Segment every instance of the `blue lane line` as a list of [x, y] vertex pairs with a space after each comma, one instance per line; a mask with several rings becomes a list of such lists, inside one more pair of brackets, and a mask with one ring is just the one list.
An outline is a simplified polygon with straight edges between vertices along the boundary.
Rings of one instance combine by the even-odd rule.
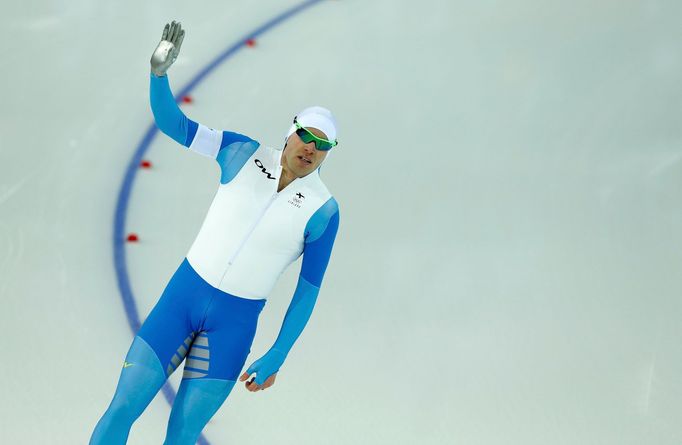
[[[130, 196], [136, 175], [143, 157], [157, 134], [158, 130], [155, 124], [151, 124], [138, 145], [128, 165], [119, 193], [115, 211], [113, 237], [114, 264], [121, 298], [130, 328], [134, 337], [141, 326], [141, 322], [134, 295], [131, 288], [127, 269], [125, 245], [125, 224]], [[307, 0], [275, 17], [239, 40], [224, 51], [205, 67], [185, 86], [176, 94], [175, 98], [178, 103], [183, 96], [187, 95], [214, 70], [243, 47], [247, 39], [254, 39], [268, 31], [284, 21], [323, 0]], [[175, 391], [167, 382], [162, 389], [164, 396], [171, 406], [175, 398]], [[202, 433], [198, 441], [199, 445], [210, 445]]]

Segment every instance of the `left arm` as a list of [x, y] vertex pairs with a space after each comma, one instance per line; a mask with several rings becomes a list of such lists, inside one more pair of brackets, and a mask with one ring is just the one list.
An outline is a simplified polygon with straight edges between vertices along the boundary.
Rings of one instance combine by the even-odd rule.
[[255, 379], [246, 384], [247, 389], [254, 391], [272, 386], [276, 374], [296, 341], [307, 324], [317, 299], [323, 277], [327, 267], [339, 225], [339, 217], [338, 206], [334, 198], [330, 198], [311, 218], [306, 227], [302, 266], [297, 286], [285, 316], [278, 336], [273, 345], [265, 355], [252, 364], [240, 378], [240, 382], [246, 380], [251, 373], [256, 373]]

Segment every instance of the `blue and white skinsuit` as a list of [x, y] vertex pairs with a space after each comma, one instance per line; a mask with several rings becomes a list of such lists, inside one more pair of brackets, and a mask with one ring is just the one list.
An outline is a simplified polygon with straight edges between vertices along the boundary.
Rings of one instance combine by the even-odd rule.
[[150, 87], [151, 107], [158, 127], [166, 134], [189, 149], [216, 160], [221, 168], [220, 184], [201, 228], [187, 255], [167, 285], [159, 300], [141, 327], [128, 351], [113, 400], [94, 430], [89, 444], [125, 444], [132, 424], [139, 417], [172, 372], [186, 359], [182, 381], [170, 415], [165, 444], [194, 444], [204, 426], [226, 399], [240, 374], [252, 344], [259, 314], [278, 278], [285, 268], [303, 254], [302, 266], [295, 291], [276, 340], [270, 350], [247, 369], [248, 374], [256, 373], [255, 382], [260, 385], [271, 375], [278, 371], [311, 315], [331, 253], [339, 223], [338, 205], [321, 180], [318, 169], [303, 177], [297, 178], [279, 192], [282, 150], [264, 146], [249, 137], [231, 132], [214, 130], [188, 119], [177, 106], [170, 89], [167, 76], [157, 77], [151, 74]]

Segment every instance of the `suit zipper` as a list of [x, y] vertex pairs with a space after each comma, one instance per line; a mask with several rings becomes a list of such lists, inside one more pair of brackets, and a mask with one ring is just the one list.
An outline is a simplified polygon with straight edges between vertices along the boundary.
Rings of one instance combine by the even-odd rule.
[[[247, 234], [243, 238], [239, 246], [235, 251], [228, 261], [228, 264], [221, 278], [220, 283], [221, 285], [227, 272], [246, 243], [271, 205], [279, 194], [277, 191], [278, 183], [275, 187], [275, 192], [270, 198], [267, 204], [263, 209], [260, 214], [252, 225]], [[276, 181], [279, 182], [279, 174], [281, 170], [281, 164], [277, 170]]]

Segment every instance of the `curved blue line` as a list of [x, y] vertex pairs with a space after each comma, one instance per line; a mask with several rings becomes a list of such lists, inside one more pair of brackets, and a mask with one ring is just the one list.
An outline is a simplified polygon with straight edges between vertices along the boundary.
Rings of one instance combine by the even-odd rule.
[[[113, 238], [114, 264], [121, 298], [131, 331], [135, 336], [141, 325], [139, 314], [131, 288], [127, 268], [125, 246], [125, 225], [129, 200], [135, 177], [142, 159], [158, 132], [156, 125], [151, 124], [138, 145], [127, 167], [122, 185], [119, 192], [115, 212]], [[249, 39], [254, 39], [307, 8], [323, 0], [308, 0], [280, 14], [248, 34], [224, 51], [205, 67], [185, 86], [176, 94], [175, 99], [179, 102], [181, 98], [188, 94], [206, 77], [226, 60], [244, 47], [244, 43]], [[165, 398], [171, 406], [175, 398], [175, 392], [167, 381], [162, 390]], [[198, 441], [199, 445], [210, 445], [202, 433]]]

